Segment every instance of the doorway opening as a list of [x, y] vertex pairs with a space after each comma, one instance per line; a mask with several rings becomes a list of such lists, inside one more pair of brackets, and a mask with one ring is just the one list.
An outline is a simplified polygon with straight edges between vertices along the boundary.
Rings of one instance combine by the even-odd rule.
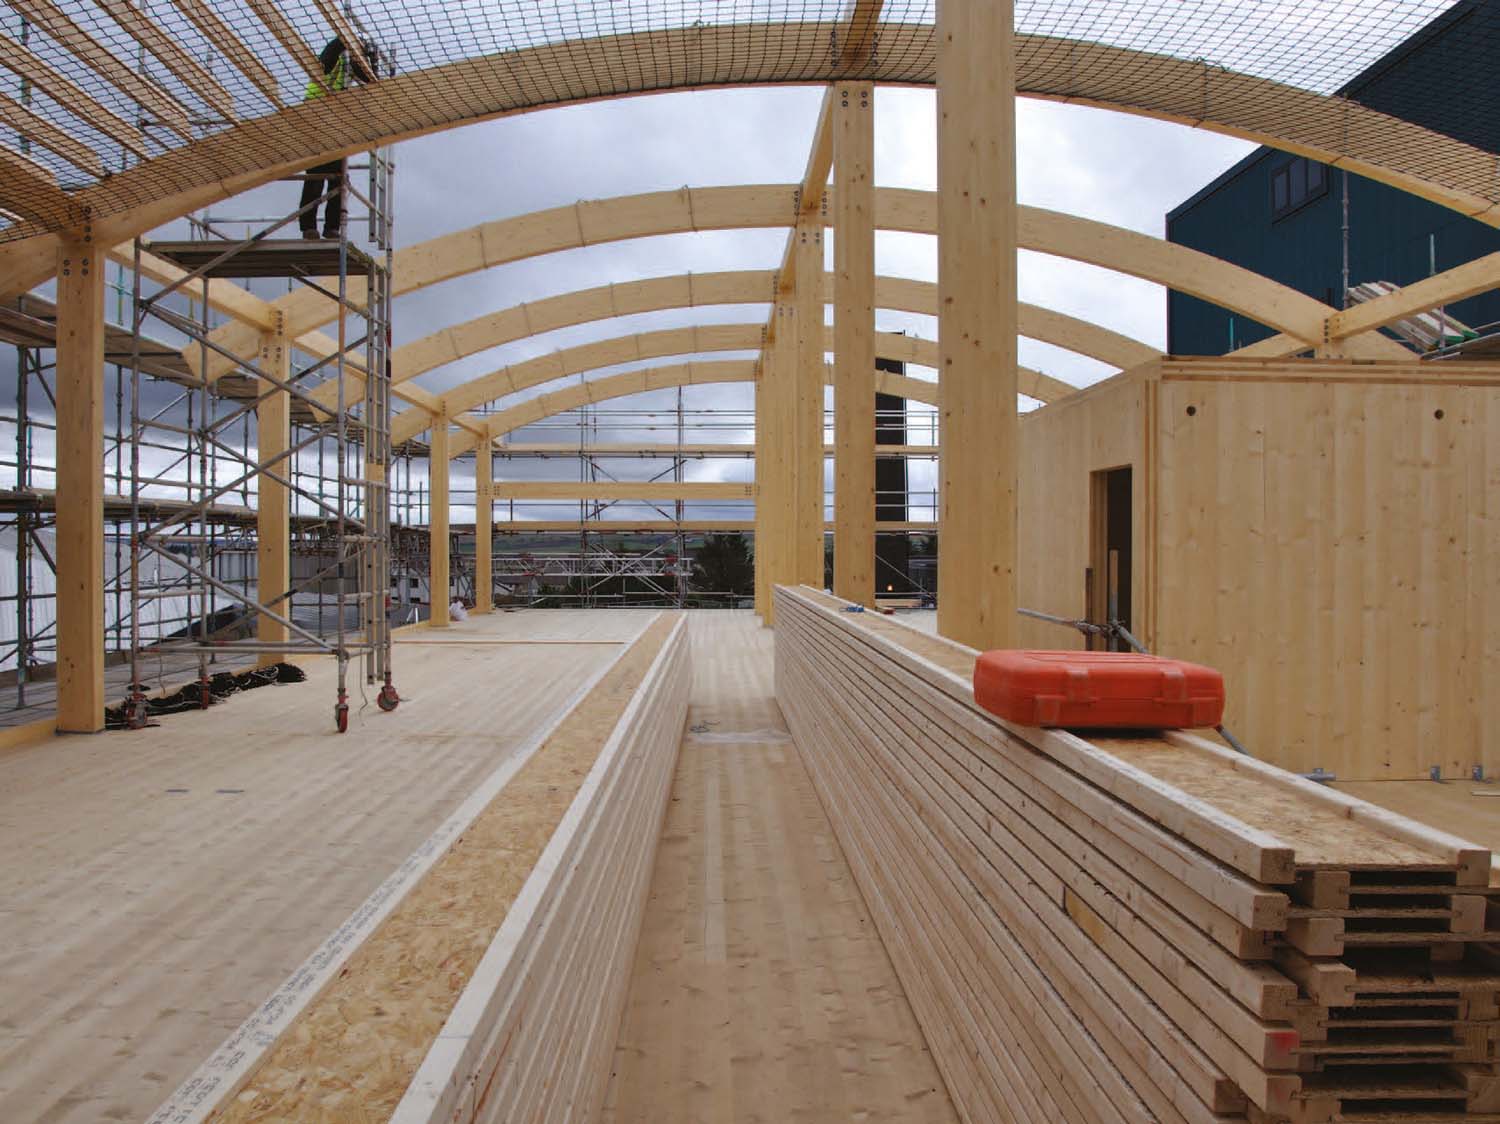
[[[1114, 621], [1133, 632], [1131, 595], [1133, 566], [1132, 545], [1132, 467], [1126, 466], [1093, 472], [1091, 476], [1091, 527], [1090, 564], [1086, 576], [1086, 617], [1092, 623], [1104, 626]], [[1090, 650], [1123, 650], [1128, 647], [1119, 639], [1090, 636]]]

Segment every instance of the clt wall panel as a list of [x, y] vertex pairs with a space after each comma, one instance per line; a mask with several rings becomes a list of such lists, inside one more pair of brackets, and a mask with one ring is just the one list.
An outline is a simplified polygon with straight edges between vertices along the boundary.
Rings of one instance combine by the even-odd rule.
[[[1155, 652], [1214, 665], [1225, 673], [1230, 702], [1225, 724], [1260, 758], [1300, 771], [1322, 768], [1349, 780], [1426, 777], [1432, 765], [1453, 777], [1500, 770], [1500, 695], [1485, 686], [1500, 680], [1500, 372], [1486, 365], [1168, 359], [1136, 369], [1022, 419], [1020, 605], [1073, 619], [1086, 615], [1084, 572], [1090, 563], [1090, 475], [1103, 469], [1132, 466], [1133, 629]], [[1078, 648], [1082, 637], [1058, 625], [1023, 620], [1019, 642], [1029, 647]]]
[[1360, 372], [1250, 379], [1175, 377], [1170, 365], [1160, 387], [1160, 539], [1154, 606], [1164, 651], [1221, 668], [1230, 686], [1229, 724], [1263, 758], [1303, 770], [1321, 767], [1349, 779], [1415, 778], [1439, 765], [1447, 776], [1467, 776], [1474, 765], [1500, 767], [1500, 735], [1485, 685], [1500, 672], [1492, 637], [1500, 574], [1495, 535], [1500, 495], [1493, 486], [1499, 380], [1459, 369], [1438, 376], [1379, 379]]

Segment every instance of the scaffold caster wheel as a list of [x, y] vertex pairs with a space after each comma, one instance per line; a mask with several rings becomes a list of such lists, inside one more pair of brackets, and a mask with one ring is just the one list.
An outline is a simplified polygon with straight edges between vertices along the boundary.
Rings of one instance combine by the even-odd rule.
[[335, 716], [336, 726], [339, 733], [345, 733], [348, 727], [349, 709], [347, 703], [338, 703], [335, 708]]
[[377, 702], [380, 709], [386, 712], [391, 712], [397, 709], [401, 700], [399, 695], [392, 684], [386, 683], [382, 687], [377, 696]]
[[146, 728], [148, 724], [148, 713], [145, 698], [138, 698], [127, 701], [125, 708], [125, 724], [127, 729], [138, 730]]

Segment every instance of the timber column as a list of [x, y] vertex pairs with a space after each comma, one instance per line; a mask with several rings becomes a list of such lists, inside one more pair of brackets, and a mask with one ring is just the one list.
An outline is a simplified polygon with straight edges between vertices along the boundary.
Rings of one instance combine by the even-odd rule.
[[[290, 587], [290, 516], [288, 487], [272, 476], [287, 478], [291, 463], [285, 456], [290, 443], [290, 395], [284, 390], [273, 390], [269, 382], [262, 388], [266, 396], [256, 405], [257, 457], [261, 471], [257, 478], [257, 601], [289, 619], [292, 606], [286, 596]], [[290, 350], [284, 331], [284, 313], [276, 313], [279, 330], [262, 336], [261, 369], [283, 386], [290, 381]], [[289, 640], [287, 627], [263, 613], [257, 615], [257, 639], [263, 643], [284, 644]], [[281, 661], [284, 651], [262, 651], [258, 657], [261, 667]]]
[[[784, 567], [787, 527], [785, 464], [789, 453], [785, 441], [785, 348], [778, 333], [763, 349], [755, 383], [754, 540], [755, 611], [765, 626], [773, 624], [772, 584], [785, 581]], [[772, 310], [772, 326], [778, 326], [783, 306], [778, 299]]]
[[874, 604], [875, 489], [874, 328], [874, 171], [873, 86], [868, 83], [847, 83], [837, 87], [834, 114], [835, 233], [834, 334], [835, 487], [834, 593], [847, 600], [870, 606]]
[[430, 500], [429, 529], [429, 578], [430, 628], [444, 628], [449, 625], [450, 570], [449, 549], [449, 431], [447, 413], [439, 413], [432, 418], [430, 435], [429, 470]]
[[476, 470], [475, 539], [476, 574], [475, 581], [476, 599], [475, 610], [481, 614], [493, 611], [493, 537], [494, 531], [493, 508], [493, 455], [491, 441], [487, 436], [481, 436], [476, 451]]
[[1013, 0], [979, 3], [937, 0], [937, 117], [939, 268], [940, 423], [941, 427], [938, 628], [942, 635], [980, 649], [1012, 646], [1015, 639], [1017, 543], [1017, 242]]
[[787, 340], [793, 351], [792, 364], [795, 383], [795, 414], [792, 427], [796, 464], [793, 560], [789, 581], [824, 589], [825, 497], [825, 451], [824, 428], [825, 367], [824, 346], [824, 253], [822, 214], [802, 215], [795, 230], [795, 341]]
[[61, 732], [96, 732], [103, 729], [105, 704], [104, 659], [105, 630], [103, 488], [104, 424], [104, 261], [101, 247], [94, 243], [91, 223], [86, 213], [83, 225], [61, 237], [57, 256], [56, 453], [57, 729]]

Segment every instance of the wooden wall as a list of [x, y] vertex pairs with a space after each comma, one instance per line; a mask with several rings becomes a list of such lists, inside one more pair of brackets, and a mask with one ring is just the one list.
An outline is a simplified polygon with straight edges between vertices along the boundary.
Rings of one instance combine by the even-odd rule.
[[[1085, 571], [1089, 565], [1091, 473], [1129, 465], [1133, 467], [1133, 539], [1137, 558], [1144, 560], [1145, 510], [1144, 380], [1134, 376], [1122, 376], [1024, 416], [1021, 425], [1018, 518], [1019, 549], [1018, 606], [1074, 619], [1085, 617]], [[1026, 648], [1083, 648], [1082, 635], [1072, 629], [1023, 617], [1017, 643]], [[1146, 594], [1146, 566], [1136, 566], [1131, 597], [1137, 606]]]
[[[1435, 764], [1449, 777], [1500, 771], [1500, 694], [1485, 687], [1500, 681], [1500, 369], [1482, 364], [1376, 364], [1333, 361], [1261, 362], [1172, 359], [1120, 376], [1077, 400], [1040, 410], [1023, 425], [1022, 605], [1067, 615], [1081, 615], [1089, 533], [1088, 472], [1117, 463], [1135, 463], [1136, 618], [1142, 638], [1160, 653], [1205, 662], [1224, 671], [1229, 691], [1228, 725], [1258, 757], [1302, 771], [1320, 767], [1347, 779], [1420, 778]], [[1026, 644], [1075, 646], [1062, 628], [1038, 624], [1023, 636]]]

